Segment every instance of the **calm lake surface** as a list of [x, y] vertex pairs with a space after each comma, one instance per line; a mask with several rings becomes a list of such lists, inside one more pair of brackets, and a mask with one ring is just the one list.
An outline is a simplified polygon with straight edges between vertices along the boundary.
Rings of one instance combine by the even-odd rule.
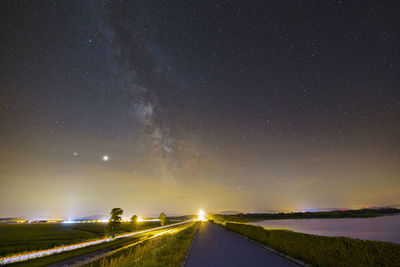
[[248, 223], [254, 225], [258, 225], [268, 229], [287, 229], [304, 233], [329, 236], [341, 236], [369, 240], [376, 240], [396, 243], [400, 244], [400, 215], [395, 215], [393, 216], [387, 216], [371, 218], [351, 218], [329, 219], [297, 219], [275, 220], [268, 220]]

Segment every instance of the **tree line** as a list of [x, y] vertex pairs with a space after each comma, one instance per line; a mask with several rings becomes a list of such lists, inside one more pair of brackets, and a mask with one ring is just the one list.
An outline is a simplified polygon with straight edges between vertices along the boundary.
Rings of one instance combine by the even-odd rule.
[[[110, 216], [109, 221], [107, 225], [107, 235], [113, 238], [114, 238], [117, 233], [118, 233], [120, 225], [122, 221], [123, 210], [120, 208], [114, 208], [109, 212]], [[133, 215], [130, 219], [130, 228], [132, 231], [136, 231], [138, 229], [139, 225], [139, 218], [137, 215]], [[161, 212], [160, 216], [159, 217], [160, 221], [160, 225], [163, 226], [168, 223], [169, 223], [169, 219], [168, 218], [164, 212]]]
[[257, 220], [289, 219], [303, 219], [326, 218], [359, 218], [376, 217], [393, 214], [400, 214], [400, 209], [392, 208], [378, 208], [380, 209], [364, 208], [366, 209], [352, 210], [335, 210], [331, 211], [309, 212], [271, 213], [247, 213], [231, 214], [227, 215], [223, 214], [217, 214], [213, 215], [213, 218], [218, 221], [224, 221], [241, 222]]

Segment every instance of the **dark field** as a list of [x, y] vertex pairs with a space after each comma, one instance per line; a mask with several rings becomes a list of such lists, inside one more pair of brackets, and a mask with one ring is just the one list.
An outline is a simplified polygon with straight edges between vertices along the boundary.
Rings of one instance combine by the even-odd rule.
[[[104, 237], [106, 230], [107, 223], [89, 223], [69, 224], [56, 223], [52, 224], [0, 224], [0, 257], [25, 252], [51, 248], [64, 245], [72, 244]], [[137, 230], [139, 230], [151, 228], [159, 226], [159, 222], [142, 222]], [[119, 233], [131, 232], [132, 230], [129, 223], [122, 223], [120, 229]]]

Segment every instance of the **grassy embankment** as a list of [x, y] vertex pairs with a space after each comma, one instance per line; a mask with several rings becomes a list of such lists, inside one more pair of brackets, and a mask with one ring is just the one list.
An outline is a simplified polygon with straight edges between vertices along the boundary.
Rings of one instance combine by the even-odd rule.
[[[70, 224], [64, 224], [58, 223], [56, 224], [0, 224], [0, 257], [31, 251], [53, 248], [59, 246], [77, 243], [105, 237], [106, 223], [92, 223]], [[159, 226], [159, 222], [144, 222], [139, 225], [137, 231], [157, 227]], [[132, 232], [132, 229], [129, 223], [122, 223], [119, 232], [120, 233]]]
[[100, 261], [90, 265], [91, 266], [99, 266], [103, 267], [108, 266], [112, 267], [121, 266], [138, 266], [142, 267], [151, 266], [153, 267], [160, 266], [181, 266], [200, 223], [196, 222], [188, 226], [181, 227], [178, 231], [172, 232], [151, 240], [146, 241], [136, 246], [120, 252], [110, 257], [105, 258]]
[[233, 222], [243, 222], [264, 220], [287, 219], [302, 219], [325, 218], [359, 218], [376, 217], [383, 216], [387, 215], [400, 214], [400, 209], [392, 208], [382, 208], [380, 209], [370, 209], [348, 210], [339, 210], [319, 212], [302, 212], [280, 213], [242, 213], [229, 215], [217, 214], [212, 216], [215, 221], [222, 222], [226, 221]]
[[225, 228], [271, 248], [277, 251], [314, 266], [400, 266], [400, 245], [387, 242], [360, 240], [343, 237], [330, 237], [299, 233], [287, 230], [268, 230], [258, 226], [249, 225], [238, 223], [224, 223]]
[[[136, 235], [132, 237], [128, 237], [114, 240], [114, 241], [86, 247], [65, 252], [51, 255], [18, 263], [10, 264], [13, 266], [27, 266], [25, 265], [34, 266], [45, 266], [51, 264], [57, 263], [94, 252], [105, 250], [110, 251], [115, 250], [135, 242], [146, 239], [151, 236], [158, 234], [166, 230], [162, 229]], [[160, 225], [154, 225], [154, 223], [151, 223], [152, 227], [146, 227], [149, 228], [157, 227]], [[174, 230], [174, 227], [170, 228]], [[177, 228], [181, 226], [177, 226]]]

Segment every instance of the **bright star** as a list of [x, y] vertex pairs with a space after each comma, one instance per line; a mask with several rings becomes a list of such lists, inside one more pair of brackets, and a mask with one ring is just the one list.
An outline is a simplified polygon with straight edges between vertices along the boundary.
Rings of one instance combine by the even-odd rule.
[[104, 155], [102, 159], [104, 160], [102, 161], [108, 161], [109, 159], [110, 158], [106, 155]]

